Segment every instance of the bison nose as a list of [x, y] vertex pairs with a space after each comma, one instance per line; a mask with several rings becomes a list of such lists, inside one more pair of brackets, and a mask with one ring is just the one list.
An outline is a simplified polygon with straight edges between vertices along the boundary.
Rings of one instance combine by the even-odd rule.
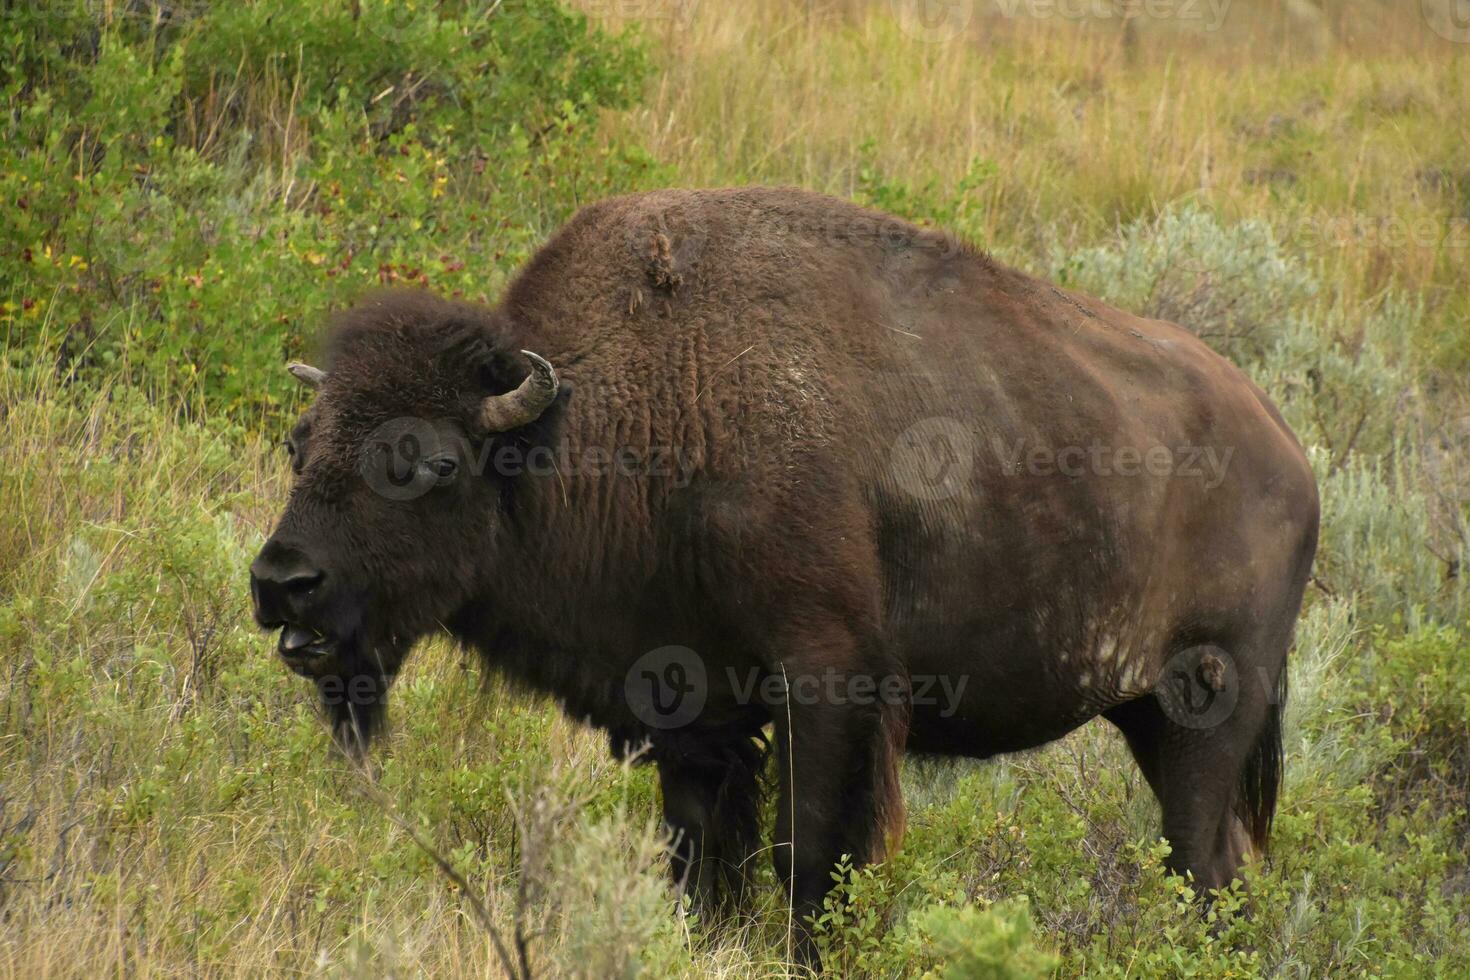
[[273, 626], [297, 620], [305, 600], [325, 581], [326, 573], [298, 549], [271, 539], [265, 546], [250, 567], [251, 589], [257, 619], [262, 625]]

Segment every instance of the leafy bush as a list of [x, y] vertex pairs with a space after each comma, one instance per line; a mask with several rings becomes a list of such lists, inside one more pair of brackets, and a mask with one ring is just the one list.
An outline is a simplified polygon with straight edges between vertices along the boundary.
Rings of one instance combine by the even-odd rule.
[[994, 905], [990, 909], [930, 907], [915, 917], [914, 928], [929, 936], [944, 965], [934, 973], [945, 980], [1021, 980], [1048, 976], [1056, 964], [1056, 958], [1035, 948], [1032, 939], [1032, 924], [1026, 902], [1021, 900]]
[[476, 298], [489, 297], [537, 242], [581, 201], [636, 184], [651, 167], [636, 148], [609, 152], [593, 138], [597, 113], [635, 98], [645, 69], [640, 47], [588, 29], [585, 19], [545, 0], [488, 5], [304, 4], [291, 0], [255, 0], [242, 4], [12, 5], [5, 9], [0, 196], [14, 204], [12, 219], [0, 226], [0, 250], [22, 259], [0, 265], [0, 308], [25, 356], [55, 358], [97, 376], [125, 364], [130, 378], [170, 393], [200, 388], [211, 410], [247, 416], [293, 396], [278, 368], [284, 358], [301, 355], [325, 310], [378, 283], [413, 282]]
[[867, 206], [902, 217], [921, 225], [943, 229], [963, 235], [974, 235], [976, 219], [982, 211], [981, 190], [996, 176], [997, 168], [994, 162], [979, 158], [971, 160], [963, 176], [953, 183], [945, 183], [934, 177], [919, 186], [885, 175], [875, 162], [876, 143], [870, 139], [859, 148], [856, 197]]
[[1396, 635], [1387, 627], [1376, 628], [1374, 640], [1375, 654], [1360, 679], [1360, 694], [1365, 712], [1392, 732], [1397, 754], [1383, 775], [1397, 805], [1429, 795], [1442, 807], [1456, 811], [1463, 826], [1470, 814], [1470, 707], [1470, 673], [1465, 670], [1470, 643], [1456, 627], [1427, 626], [1407, 635]]
[[1377, 457], [1354, 456], [1344, 466], [1333, 469], [1324, 450], [1313, 452], [1322, 495], [1322, 535], [1315, 575], [1333, 591], [1358, 595], [1363, 600], [1361, 614], [1368, 623], [1396, 616], [1412, 627], [1435, 621], [1455, 622], [1466, 609], [1466, 584], [1461, 576], [1447, 576], [1440, 548], [1452, 548], [1459, 561], [1470, 556], [1462, 544], [1452, 541], [1437, 542], [1430, 504], [1431, 486], [1418, 465], [1419, 456], [1407, 449]]

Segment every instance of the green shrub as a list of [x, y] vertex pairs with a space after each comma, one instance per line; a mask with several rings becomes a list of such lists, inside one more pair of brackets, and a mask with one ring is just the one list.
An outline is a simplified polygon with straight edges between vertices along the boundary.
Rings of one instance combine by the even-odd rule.
[[1382, 625], [1374, 632], [1374, 654], [1359, 679], [1362, 709], [1391, 733], [1397, 752], [1390, 766], [1383, 771], [1385, 783], [1399, 805], [1428, 798], [1457, 815], [1464, 831], [1470, 829], [1470, 709], [1470, 643], [1457, 628], [1432, 625], [1402, 636]]
[[1018, 900], [999, 904], [983, 910], [971, 906], [959, 908], [933, 906], [914, 916], [913, 927], [928, 936], [943, 965], [932, 974], [944, 980], [1026, 980], [1048, 976], [1057, 963], [1056, 957], [1037, 949], [1033, 943], [1033, 928], [1026, 901]]
[[1320, 291], [1317, 282], [1282, 247], [1267, 222], [1249, 219], [1227, 227], [1212, 212], [1190, 205], [1164, 211], [1156, 220], [1136, 220], [1120, 230], [1117, 241], [1052, 257], [1051, 274], [1060, 284], [1092, 293], [1116, 305], [1142, 314], [1180, 323], [1230, 358], [1247, 363], [1257, 363], [1313, 302]]
[[20, 259], [0, 264], [0, 314], [9, 324], [13, 356], [57, 358], [98, 378], [125, 362], [129, 377], [169, 396], [200, 389], [211, 410], [246, 418], [295, 396], [278, 367], [310, 346], [324, 311], [379, 283], [408, 282], [481, 299], [491, 297], [536, 243], [580, 202], [635, 185], [651, 168], [636, 147], [609, 151], [594, 136], [597, 114], [635, 98], [645, 71], [641, 49], [632, 40], [608, 38], [550, 0], [487, 5], [304, 4], [291, 0], [256, 0], [242, 4], [6, 7], [3, 146], [0, 150], [0, 197], [15, 204], [0, 230], [0, 252]]
[[948, 184], [935, 177], [917, 186], [907, 181], [893, 178], [883, 173], [874, 161], [877, 151], [877, 144], [870, 139], [859, 148], [859, 161], [856, 179], [856, 199], [864, 205], [902, 217], [921, 225], [946, 230], [965, 237], [973, 237], [982, 211], [981, 192], [997, 173], [996, 163], [980, 158], [971, 160], [963, 176], [957, 181]]
[[1447, 548], [1460, 562], [1470, 555], [1462, 542], [1437, 536], [1431, 508], [1433, 486], [1421, 468], [1420, 457], [1403, 438], [1403, 450], [1377, 457], [1353, 455], [1344, 466], [1334, 468], [1325, 449], [1312, 452], [1322, 498], [1322, 535], [1315, 569], [1318, 578], [1337, 594], [1353, 594], [1363, 599], [1360, 614], [1366, 622], [1382, 622], [1396, 615], [1412, 628], [1426, 622], [1453, 622], [1465, 611], [1465, 578], [1446, 575], [1447, 567], [1440, 555]]

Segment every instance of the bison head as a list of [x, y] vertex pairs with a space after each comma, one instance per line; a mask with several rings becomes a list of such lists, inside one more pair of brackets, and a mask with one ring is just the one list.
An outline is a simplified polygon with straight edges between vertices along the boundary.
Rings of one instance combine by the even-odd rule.
[[549, 440], [565, 394], [548, 362], [507, 342], [511, 333], [495, 312], [416, 293], [389, 293], [372, 298], [345, 314], [330, 333], [326, 371], [294, 363], [289, 370], [317, 395], [284, 444], [294, 476], [287, 510], [249, 569], [255, 616], [262, 628], [279, 631], [278, 653], [291, 669], [315, 681], [339, 744], [358, 752], [381, 724], [386, 691], [413, 642], [448, 621], [476, 595], [496, 548], [516, 478], [488, 462], [505, 455], [504, 449]]

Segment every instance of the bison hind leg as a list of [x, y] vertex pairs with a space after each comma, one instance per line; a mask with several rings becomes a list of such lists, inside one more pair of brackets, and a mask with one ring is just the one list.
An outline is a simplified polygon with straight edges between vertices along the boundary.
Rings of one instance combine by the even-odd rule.
[[697, 910], [710, 915], [719, 915], [743, 907], [756, 854], [760, 848], [760, 815], [766, 787], [765, 771], [770, 748], [762, 731], [739, 729], [728, 732], [664, 736], [654, 742], [651, 751], [659, 773], [665, 823], [671, 835], [671, 870], [675, 884], [691, 898]]

